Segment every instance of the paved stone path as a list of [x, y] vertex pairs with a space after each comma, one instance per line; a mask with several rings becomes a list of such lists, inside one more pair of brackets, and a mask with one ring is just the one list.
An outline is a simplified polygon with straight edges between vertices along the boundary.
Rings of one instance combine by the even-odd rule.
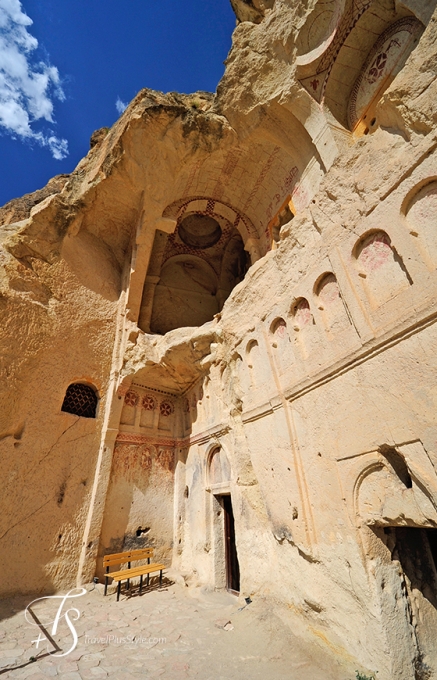
[[[0, 602], [0, 679], [9, 678], [36, 680], [59, 677], [65, 680], [83, 680], [105, 678], [125, 680], [138, 678], [172, 680], [191, 678], [202, 680], [353, 680], [355, 675], [323, 657], [323, 652], [305, 647], [278, 618], [266, 611], [264, 603], [252, 603], [239, 612], [238, 599], [226, 593], [189, 593], [187, 589], [174, 584], [144, 593], [140, 596], [133, 590], [130, 596], [123, 595], [118, 604], [114, 594], [103, 598], [100, 587], [87, 586], [87, 593], [65, 604], [62, 613], [74, 607], [81, 613], [78, 621], [70, 610], [71, 627], [78, 633], [77, 647], [66, 656], [58, 658], [50, 654], [64, 653], [73, 646], [74, 636], [65, 617], [61, 617], [57, 633], [51, 636], [60, 651], [45, 639], [43, 633], [30, 614], [25, 619], [25, 609], [32, 598], [22, 596]], [[36, 602], [31, 609], [50, 636], [61, 599]]]

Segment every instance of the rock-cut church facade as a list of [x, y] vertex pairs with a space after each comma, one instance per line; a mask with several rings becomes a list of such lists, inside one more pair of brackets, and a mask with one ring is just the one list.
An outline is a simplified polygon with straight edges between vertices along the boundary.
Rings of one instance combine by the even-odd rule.
[[1, 592], [52, 592], [102, 576], [103, 555], [148, 545], [187, 585], [232, 590], [243, 597], [260, 598], [293, 617], [331, 653], [379, 673], [380, 680], [437, 678], [437, 351], [437, 14], [434, 0], [231, 0], [237, 17], [232, 48], [216, 94], [176, 95], [142, 90], [111, 129], [94, 134], [90, 151], [70, 175], [56, 177], [42, 190], [6, 204], [0, 211], [1, 409], [2, 507], [0, 515]]

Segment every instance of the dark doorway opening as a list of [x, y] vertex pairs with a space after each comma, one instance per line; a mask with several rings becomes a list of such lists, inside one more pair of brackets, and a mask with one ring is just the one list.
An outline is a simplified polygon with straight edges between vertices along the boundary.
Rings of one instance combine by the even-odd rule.
[[226, 572], [226, 586], [228, 591], [238, 594], [240, 591], [240, 572], [235, 537], [235, 527], [231, 496], [229, 495], [222, 495], [222, 505], [224, 512], [225, 546]]
[[385, 533], [392, 537], [391, 548], [392, 558], [399, 561], [403, 571], [407, 578], [409, 589], [420, 591], [433, 607], [437, 609], [437, 529], [426, 529], [406, 527], [386, 528]]
[[407, 618], [409, 624], [415, 651], [413, 662], [415, 680], [428, 680], [433, 677], [432, 668], [436, 668], [437, 660], [437, 651], [435, 641], [435, 632], [437, 628], [437, 530], [429, 528], [409, 527], [388, 527], [383, 530], [386, 535], [386, 544], [391, 552], [392, 560], [396, 561], [400, 567], [398, 571], [401, 581], [401, 586], [405, 599], [403, 608], [399, 606], [398, 598], [393, 598], [393, 592], [388, 596], [391, 600], [394, 614], [402, 612]]

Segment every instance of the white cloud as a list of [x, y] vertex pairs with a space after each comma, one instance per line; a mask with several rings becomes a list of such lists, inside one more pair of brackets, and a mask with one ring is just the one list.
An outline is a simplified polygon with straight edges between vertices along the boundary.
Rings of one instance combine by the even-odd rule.
[[54, 158], [60, 160], [68, 155], [68, 140], [57, 138], [52, 131], [46, 133], [33, 131], [32, 125], [34, 121], [43, 119], [53, 124], [53, 97], [63, 101], [65, 97], [61, 85], [58, 69], [46, 63], [32, 60], [34, 50], [38, 47], [38, 41], [26, 29], [34, 22], [23, 12], [20, 0], [0, 0], [0, 126], [12, 136], [17, 136], [24, 140], [33, 141], [49, 148]]
[[127, 107], [127, 104], [125, 103], [118, 97], [116, 102], [115, 104], [117, 111], [119, 114], [120, 115], [124, 112]]

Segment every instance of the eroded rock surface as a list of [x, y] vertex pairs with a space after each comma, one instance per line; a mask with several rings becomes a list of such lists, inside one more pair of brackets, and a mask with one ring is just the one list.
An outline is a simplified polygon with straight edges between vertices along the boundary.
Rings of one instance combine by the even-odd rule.
[[[183, 583], [239, 592], [242, 607], [246, 597], [261, 597], [274, 610], [278, 602], [301, 622], [301, 635], [319, 643], [331, 669], [346, 663], [384, 680], [425, 680], [437, 673], [435, 634], [437, 623], [437, 478], [436, 381], [437, 201], [434, 75], [436, 26], [435, 2], [372, 0], [232, 2], [238, 19], [226, 71], [215, 95], [199, 91], [191, 96], [142, 90], [111, 129], [93, 136], [92, 148], [71, 175], [54, 179], [46, 188], [1, 209], [0, 292], [2, 366], [0, 428], [5, 500], [1, 515], [2, 591], [54, 591], [102, 575], [103, 554], [151, 545]], [[98, 405], [89, 418], [83, 415], [89, 389]]]

